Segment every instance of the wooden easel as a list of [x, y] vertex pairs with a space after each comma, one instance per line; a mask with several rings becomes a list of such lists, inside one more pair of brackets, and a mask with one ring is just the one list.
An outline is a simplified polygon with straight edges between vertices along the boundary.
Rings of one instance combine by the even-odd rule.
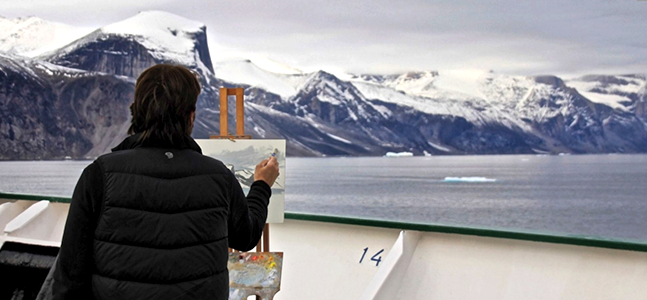
[[[229, 139], [235, 142], [235, 139], [251, 139], [251, 136], [245, 134], [244, 125], [244, 88], [222, 88], [220, 88], [220, 135], [211, 135], [210, 139]], [[236, 135], [230, 135], [228, 132], [228, 96], [232, 95], [236, 97]], [[262, 238], [258, 243], [256, 247], [257, 252], [270, 252], [269, 241], [269, 224], [266, 223], [263, 230]], [[234, 252], [231, 248], [229, 252]]]

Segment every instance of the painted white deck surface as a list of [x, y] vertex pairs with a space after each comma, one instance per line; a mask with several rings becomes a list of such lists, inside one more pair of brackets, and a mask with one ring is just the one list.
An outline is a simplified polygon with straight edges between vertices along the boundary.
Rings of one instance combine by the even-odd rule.
[[587, 299], [647, 299], [647, 253], [577, 246], [491, 238], [433, 233], [427, 233], [422, 236], [396, 299]]
[[68, 203], [51, 203], [48, 201], [30, 201], [26, 200], [10, 201], [5, 201], [0, 199], [0, 230], [2, 230], [0, 237], [0, 248], [7, 241], [29, 244], [33, 244], [59, 247], [62, 237], [69, 207]]
[[[387, 274], [364, 269], [372, 265], [357, 264], [366, 241], [374, 241], [369, 246], [391, 248], [383, 238], [394, 230], [359, 226], [288, 220], [283, 224], [272, 224], [272, 249], [285, 252], [284, 274], [281, 290], [274, 299], [387, 299], [565, 299], [642, 299], [647, 299], [647, 253], [630, 251], [485, 237], [427, 232], [415, 232], [419, 237], [418, 242], [408, 241], [409, 245], [414, 244], [412, 251], [402, 250], [398, 244], [393, 251], [405, 252], [398, 256], [389, 256], [389, 259], [399, 259], [403, 264], [384, 261], [379, 265], [384, 268], [392, 266], [395, 277]], [[312, 249], [309, 244], [319, 248], [309, 254], [318, 254], [322, 262], [313, 263], [303, 251]], [[311, 234], [322, 234], [318, 237], [298, 239]], [[410, 262], [406, 257], [407, 253], [411, 253]], [[290, 242], [284, 245], [283, 238]]]
[[[286, 219], [284, 224], [272, 224], [270, 228], [270, 250], [284, 252], [283, 271], [281, 290], [274, 299], [280, 300], [303, 299], [547, 299], [647, 299], [647, 252], [641, 252], [477, 236], [431, 232], [405, 231], [395, 229], [302, 220]], [[20, 217], [35, 201], [9, 201], [0, 199], [0, 225], [3, 230], [0, 240], [0, 247], [7, 241], [53, 246], [59, 245], [67, 215], [68, 204], [53, 202]], [[383, 248], [382, 253], [373, 258], [382, 258], [378, 267], [371, 257]], [[16, 219], [17, 226], [6, 232], [7, 224]]]
[[[384, 266], [386, 256], [399, 234], [400, 230], [369, 227], [364, 227], [318, 222], [290, 220], [286, 219], [283, 224], [270, 224], [270, 250], [284, 252], [283, 270], [281, 286], [281, 291], [275, 295], [275, 300], [308, 299], [359, 299], [379, 268], [371, 258], [376, 252], [385, 249], [380, 255], [382, 259], [378, 266]], [[368, 249], [362, 263], [359, 262], [366, 246]]]

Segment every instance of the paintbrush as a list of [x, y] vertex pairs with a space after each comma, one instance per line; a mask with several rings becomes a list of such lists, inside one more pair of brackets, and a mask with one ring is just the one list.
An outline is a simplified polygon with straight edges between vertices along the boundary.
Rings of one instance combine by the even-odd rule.
[[[274, 149], [270, 156], [273, 157], [277, 158], [276, 157], [276, 156], [279, 151], [277, 148], [274, 148]], [[275, 185], [276, 183], [279, 187], [283, 188], [282, 187], [279, 183], [275, 181]]]

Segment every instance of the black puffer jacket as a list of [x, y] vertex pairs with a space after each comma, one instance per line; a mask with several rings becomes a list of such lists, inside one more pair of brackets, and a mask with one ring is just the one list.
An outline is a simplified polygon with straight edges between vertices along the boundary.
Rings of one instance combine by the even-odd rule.
[[141, 147], [135, 137], [130, 137], [110, 154], [100, 157], [84, 171], [74, 193], [54, 277], [53, 294], [57, 299], [228, 299], [227, 246], [241, 250], [248, 250], [254, 247], [260, 237], [267, 215], [267, 207], [271, 190], [267, 184], [261, 181], [253, 183], [247, 199], [232, 173], [219, 161], [202, 155], [196, 143], [192, 140], [182, 149], [159, 147]]

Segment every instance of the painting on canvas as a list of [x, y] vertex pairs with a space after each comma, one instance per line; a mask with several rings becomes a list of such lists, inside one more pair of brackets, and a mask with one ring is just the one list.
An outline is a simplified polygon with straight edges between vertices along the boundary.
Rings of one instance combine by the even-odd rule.
[[198, 139], [196, 141], [202, 149], [203, 154], [209, 156], [213, 157], [221, 161], [233, 172], [240, 183], [246, 195], [249, 191], [250, 185], [254, 182], [253, 178], [255, 167], [259, 162], [275, 153], [278, 161], [280, 174], [272, 187], [272, 194], [268, 211], [268, 216], [267, 223], [282, 223], [284, 218], [285, 174], [285, 155], [286, 145], [285, 140], [264, 140], [258, 139], [254, 140], [236, 139], [238, 140], [215, 139]]

